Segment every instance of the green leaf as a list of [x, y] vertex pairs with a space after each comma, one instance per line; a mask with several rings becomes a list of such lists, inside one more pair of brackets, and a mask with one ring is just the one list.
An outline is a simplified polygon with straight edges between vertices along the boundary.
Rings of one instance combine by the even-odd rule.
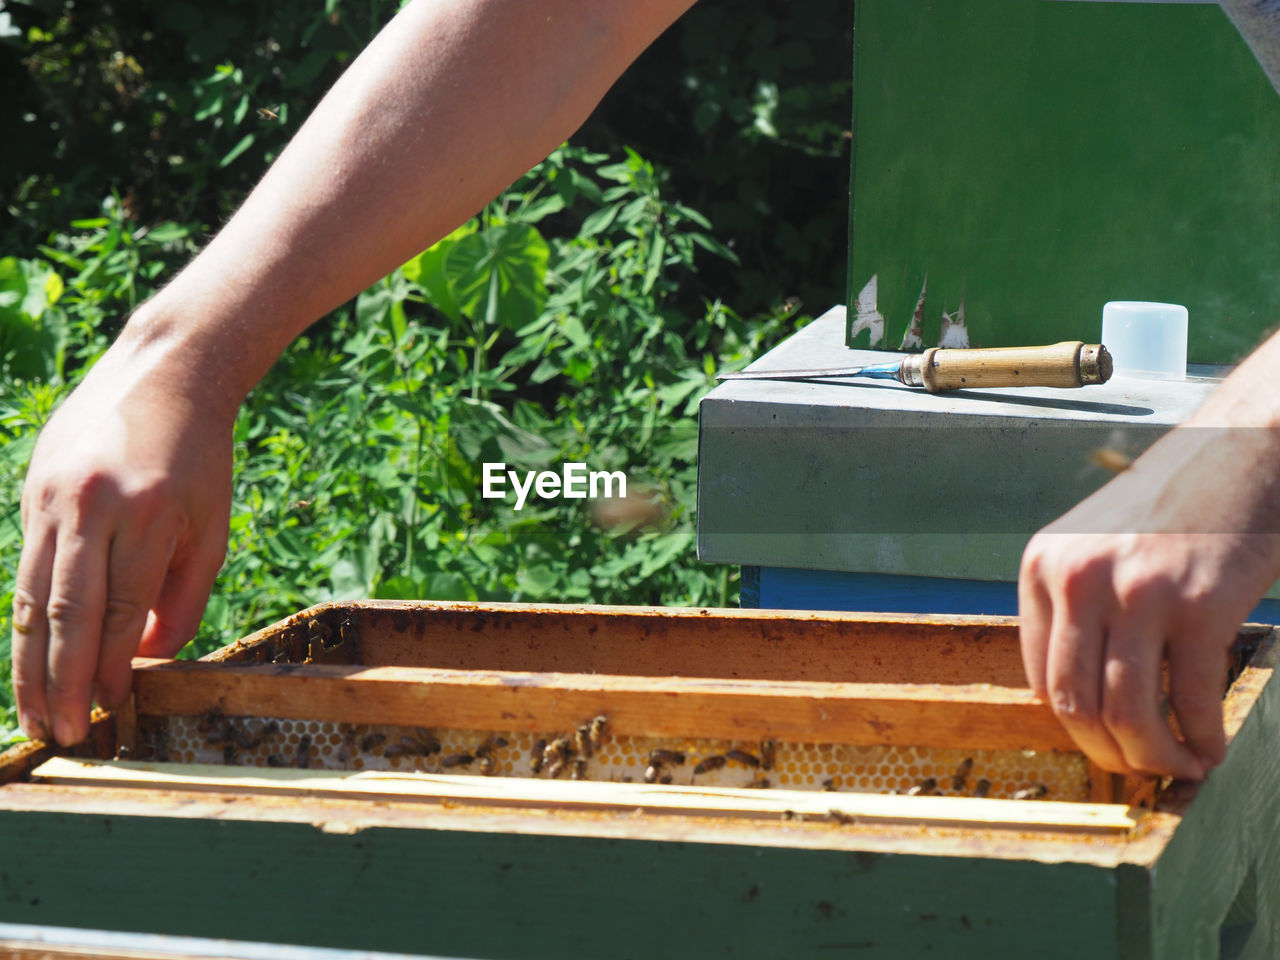
[[85, 269], [85, 261], [66, 252], [43, 245], [38, 245], [37, 250], [49, 259], [78, 272]]
[[330, 567], [330, 581], [333, 599], [341, 600], [348, 599], [357, 599], [367, 597], [369, 592], [367, 582], [358, 565], [350, 559], [340, 559]]
[[728, 247], [713, 238], [701, 233], [694, 233], [686, 234], [694, 243], [712, 253], [736, 265], [740, 263], [738, 256]]
[[589, 359], [581, 355], [576, 355], [566, 360], [564, 371], [571, 378], [580, 383], [584, 382], [590, 377], [594, 367]]
[[255, 138], [255, 133], [249, 133], [244, 136], [227, 154], [222, 157], [218, 164], [220, 168], [228, 166], [237, 158], [253, 145]]
[[191, 232], [190, 227], [174, 222], [163, 222], [150, 229], [146, 236], [148, 240], [158, 243], [168, 243], [187, 238]]
[[356, 302], [356, 320], [357, 324], [368, 329], [381, 324], [386, 317], [390, 308], [391, 300], [391, 292], [384, 284], [380, 283], [358, 294]]
[[529, 323], [541, 313], [548, 297], [545, 281], [550, 248], [535, 227], [526, 224], [507, 223], [490, 226], [481, 232], [462, 237], [446, 254], [444, 269], [450, 288], [462, 313], [474, 320], [491, 318], [505, 328], [517, 329]]
[[650, 576], [663, 568], [689, 549], [692, 543], [692, 535], [687, 532], [673, 532], [642, 541], [650, 550], [641, 565], [640, 574], [642, 578]]
[[423, 599], [444, 600], [456, 600], [473, 601], [478, 599], [476, 592], [472, 589], [463, 578], [455, 574], [441, 572], [428, 577], [423, 593]]
[[642, 292], [647, 295], [652, 289], [661, 271], [666, 248], [666, 242], [662, 234], [657, 234], [654, 238], [650, 248], [646, 270], [642, 283]]
[[559, 328], [566, 338], [578, 348], [584, 349], [590, 346], [592, 340], [583, 326], [582, 321], [575, 315], [565, 316], [560, 324]]
[[616, 202], [606, 207], [596, 210], [585, 219], [579, 231], [579, 237], [583, 238], [593, 236], [606, 230], [614, 221], [622, 208], [622, 202]]
[[197, 121], [204, 121], [221, 112], [224, 100], [222, 87], [216, 87], [207, 92], [201, 105], [194, 113], [193, 118]]
[[401, 272], [406, 279], [422, 288], [430, 304], [455, 323], [462, 314], [444, 268], [445, 260], [452, 248], [461, 240], [475, 233], [479, 226], [478, 221], [474, 219], [464, 224], [401, 267]]
[[522, 207], [518, 213], [519, 221], [525, 223], [536, 223], [547, 216], [562, 211], [566, 206], [565, 198], [557, 194]]
[[63, 293], [63, 280], [50, 266], [42, 260], [22, 260], [12, 257], [0, 258], [0, 362], [13, 377], [48, 379], [60, 371], [67, 340], [66, 320], [61, 311], [51, 308]]
[[516, 579], [519, 589], [526, 595], [527, 599], [536, 600], [544, 598], [554, 590], [560, 580], [555, 571], [543, 563], [523, 570], [518, 573]]
[[422, 587], [410, 576], [398, 575], [380, 583], [373, 596], [378, 599], [399, 599], [403, 600], [420, 599], [423, 595]]
[[681, 403], [692, 393], [699, 388], [705, 386], [705, 381], [700, 378], [681, 380], [658, 389], [655, 394], [661, 404], [663, 414], [668, 413]]

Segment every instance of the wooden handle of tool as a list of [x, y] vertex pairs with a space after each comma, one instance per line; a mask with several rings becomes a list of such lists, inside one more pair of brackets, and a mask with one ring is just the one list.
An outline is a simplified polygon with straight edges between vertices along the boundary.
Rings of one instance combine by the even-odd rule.
[[1029, 386], [1078, 387], [1088, 384], [1105, 382], [1111, 374], [1111, 358], [1102, 345], [1087, 345], [1080, 341], [1068, 341], [1046, 346], [966, 349], [946, 349], [932, 348], [917, 356], [909, 358], [904, 365], [904, 381], [935, 392], [964, 388]]

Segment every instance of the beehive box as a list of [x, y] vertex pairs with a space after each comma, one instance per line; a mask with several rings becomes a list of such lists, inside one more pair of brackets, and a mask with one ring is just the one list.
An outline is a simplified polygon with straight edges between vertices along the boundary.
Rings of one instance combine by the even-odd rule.
[[1026, 688], [1012, 619], [702, 610], [379, 602], [318, 605], [196, 662], [137, 660], [132, 706], [96, 718], [90, 742], [64, 756], [37, 742], [0, 754], [0, 922], [479, 957], [822, 956], [1273, 957], [1280, 917], [1280, 766], [1277, 762], [1276, 639], [1269, 627], [1242, 630], [1226, 700], [1229, 758], [1202, 786], [1116, 778], [1090, 766], [1047, 709]]

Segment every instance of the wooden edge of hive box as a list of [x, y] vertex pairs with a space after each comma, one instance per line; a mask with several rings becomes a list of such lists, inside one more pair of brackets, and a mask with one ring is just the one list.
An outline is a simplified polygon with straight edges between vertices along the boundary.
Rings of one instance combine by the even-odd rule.
[[[616, 937], [628, 903], [644, 908], [635, 943], [652, 943], [654, 916], [663, 918], [662, 950], [689, 956], [727, 950], [735, 956], [825, 955], [833, 944], [869, 943], [867, 955], [912, 956], [947, 947], [953, 956], [1016, 950], [1033, 936], [1040, 956], [1217, 956], [1228, 940], [1256, 950], [1276, 942], [1280, 786], [1276, 760], [1275, 635], [1269, 628], [1246, 628], [1224, 704], [1228, 758], [1204, 785], [1119, 782], [1084, 763], [1047, 709], [1025, 688], [1012, 618], [362, 601], [314, 606], [196, 662], [137, 660], [130, 707], [95, 715], [90, 740], [70, 752], [28, 742], [0, 756], [0, 921], [472, 956], [551, 956], [570, 928], [588, 937]], [[586, 783], [533, 774], [502, 759], [503, 777], [440, 765], [465, 747], [566, 733], [603, 715], [610, 739]], [[263, 747], [242, 745], [232, 766], [212, 765], [196, 736], [192, 765], [142, 756], [157, 729], [192, 732], [211, 719], [252, 732], [292, 724], [290, 757], [313, 757], [306, 770], [257, 767]], [[954, 790], [937, 771], [956, 767], [998, 771], [1027, 759], [1087, 782], [1074, 801], [975, 798], [972, 779]], [[817, 756], [893, 781], [888, 765], [913, 758], [947, 796], [904, 796], [861, 788], [815, 791]], [[690, 752], [672, 784], [618, 781], [656, 743]], [[770, 789], [744, 789], [759, 760], [765, 744], [778, 745]], [[400, 734], [437, 740], [434, 753], [388, 761]], [[364, 769], [329, 769], [359, 737], [373, 742]], [[715, 750], [721, 766], [693, 776], [693, 760]], [[337, 732], [323, 755], [302, 729]], [[190, 873], [204, 877], [193, 890], [172, 878]]]

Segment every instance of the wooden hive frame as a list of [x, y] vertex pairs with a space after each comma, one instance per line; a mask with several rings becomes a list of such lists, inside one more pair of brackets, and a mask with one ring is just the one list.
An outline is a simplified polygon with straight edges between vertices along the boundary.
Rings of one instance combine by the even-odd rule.
[[[1167, 788], [1150, 811], [1136, 804], [1157, 785], [1089, 773], [1091, 803], [1064, 803], [499, 778], [442, 774], [380, 774], [105, 762], [157, 717], [195, 718], [215, 707], [225, 715], [484, 731], [565, 729], [603, 712], [615, 737], [699, 736], [731, 742], [804, 739], [862, 747], [925, 746], [946, 750], [1037, 750], [1069, 758], [1075, 750], [1046, 707], [1025, 689], [1012, 619], [736, 611], [383, 602], [320, 605], [197, 662], [137, 661], [134, 710], [98, 716], [81, 765], [33, 743], [0, 758], [0, 849], [21, 849], [14, 870], [0, 872], [0, 904], [35, 899], [43, 922], [202, 935], [227, 928], [241, 938], [469, 955], [554, 956], [567, 928], [605, 938], [635, 906], [683, 935], [661, 938], [664, 951], [778, 956], [820, 951], [828, 944], [874, 943], [887, 956], [907, 956], [946, 945], [954, 956], [1012, 950], [1032, 936], [1046, 956], [1184, 956], [1186, 943], [1202, 941], [1204, 956], [1226, 935], [1272, 942], [1274, 918], [1264, 896], [1248, 896], [1276, 874], [1279, 857], [1250, 827], [1280, 813], [1271, 766], [1256, 761], [1277, 720], [1267, 684], [1276, 658], [1275, 636], [1265, 628], [1245, 632], [1240, 668], [1226, 699], [1229, 759], [1205, 785]], [[224, 890], [249, 869], [277, 893], [258, 901], [247, 892], [215, 923], [178, 903], [154, 874], [193, 861]], [[127, 876], [171, 908], [161, 916], [95, 900], [72, 864], [83, 848], [103, 857], [134, 849]], [[1169, 910], [1195, 886], [1175, 869], [1189, 856], [1219, 863], [1212, 895], [1197, 891], [1195, 911]], [[346, 929], [352, 912], [384, 919], [375, 931]], [[300, 883], [307, 892], [292, 910], [279, 910], [278, 896]], [[443, 875], [413, 873], [410, 862], [449, 864]], [[633, 931], [637, 951], [654, 933], [652, 920]], [[354, 878], [375, 866], [382, 879], [367, 889]], [[31, 916], [7, 907], [0, 921], [31, 922]]]

